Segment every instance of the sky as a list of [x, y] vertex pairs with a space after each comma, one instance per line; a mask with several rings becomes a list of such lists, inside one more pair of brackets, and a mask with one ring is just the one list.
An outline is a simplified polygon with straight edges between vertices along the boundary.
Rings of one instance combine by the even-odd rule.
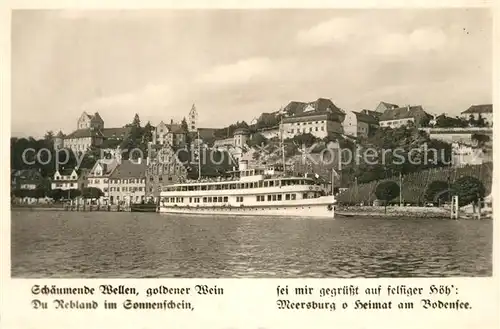
[[199, 112], [199, 127], [222, 127], [241, 120], [250, 122], [262, 113], [275, 111], [292, 101], [312, 101], [320, 97], [329, 98], [339, 107], [346, 110], [373, 109], [382, 101], [403, 105], [421, 105], [431, 114], [444, 113], [455, 116], [473, 104], [492, 103], [492, 13], [486, 9], [358, 9], [168, 10], [15, 10], [12, 15], [11, 71], [12, 83], [12, 135], [40, 137], [47, 131], [70, 133], [76, 129], [77, 121], [83, 111], [90, 113], [99, 112], [107, 127], [120, 127], [132, 121], [136, 112], [143, 122], [178, 121], [187, 116], [194, 103]]

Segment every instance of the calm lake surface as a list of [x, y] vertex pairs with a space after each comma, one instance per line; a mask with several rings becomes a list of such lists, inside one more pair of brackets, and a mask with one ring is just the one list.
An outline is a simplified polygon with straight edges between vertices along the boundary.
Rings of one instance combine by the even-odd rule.
[[258, 218], [246, 217], [172, 216], [149, 213], [131, 213], [28, 211], [12, 211], [11, 242], [12, 277], [96, 278], [193, 277], [206, 278], [257, 277], [264, 278], [283, 277], [294, 278], [411, 277], [461, 276], [492, 276], [492, 221], [411, 219], [339, 218], [335, 220]]

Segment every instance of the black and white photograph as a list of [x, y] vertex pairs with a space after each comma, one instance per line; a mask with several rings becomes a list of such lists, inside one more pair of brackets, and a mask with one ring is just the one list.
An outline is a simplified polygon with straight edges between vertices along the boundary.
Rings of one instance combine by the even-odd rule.
[[10, 277], [24, 279], [157, 278], [412, 278], [491, 277], [493, 273], [493, 14], [489, 8], [353, 9], [327, 8], [307, 9], [15, 9], [11, 13]]

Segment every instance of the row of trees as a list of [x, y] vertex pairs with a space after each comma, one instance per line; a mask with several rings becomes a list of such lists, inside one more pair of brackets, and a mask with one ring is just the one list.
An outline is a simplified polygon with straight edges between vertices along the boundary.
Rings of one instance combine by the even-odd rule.
[[72, 200], [78, 197], [82, 197], [84, 199], [98, 199], [104, 195], [103, 191], [98, 188], [94, 187], [90, 187], [82, 189], [83, 190], [75, 189], [64, 190], [60, 189], [49, 190], [39, 187], [35, 189], [30, 190], [24, 189], [19, 189], [12, 191], [12, 196], [20, 198], [35, 198], [37, 199], [46, 197], [51, 198], [56, 201], [65, 200]]
[[[425, 192], [425, 197], [428, 202], [445, 202], [449, 200], [452, 194], [458, 196], [459, 204], [461, 206], [467, 205], [472, 203], [475, 204], [481, 199], [485, 197], [486, 189], [480, 180], [474, 177], [469, 176], [465, 176], [456, 180], [453, 184], [443, 181], [434, 181], [430, 184]], [[399, 196], [400, 190], [400, 185], [393, 181], [385, 181], [378, 184], [375, 189], [375, 194], [378, 200], [384, 201], [385, 210], [386, 212], [387, 203]]]

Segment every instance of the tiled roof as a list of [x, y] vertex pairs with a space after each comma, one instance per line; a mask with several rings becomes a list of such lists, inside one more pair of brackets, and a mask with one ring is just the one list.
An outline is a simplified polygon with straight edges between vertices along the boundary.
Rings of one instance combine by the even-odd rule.
[[293, 101], [288, 104], [284, 109], [286, 113], [290, 116], [297, 116], [303, 114], [305, 109], [309, 106], [312, 106], [316, 112], [323, 112], [328, 110], [332, 113], [340, 114], [341, 116], [345, 114], [329, 99], [323, 98], [319, 98], [316, 100], [308, 103]]
[[493, 112], [493, 108], [492, 104], [484, 104], [480, 105], [473, 105], [466, 110], [461, 113], [461, 114], [486, 113], [491, 113]]
[[121, 160], [121, 163], [119, 164], [109, 178], [144, 178], [146, 170], [146, 160], [142, 159], [139, 164], [137, 160]]
[[361, 111], [360, 112], [371, 116], [377, 119], [378, 120], [382, 114], [383, 113], [375, 111], [364, 109]]
[[390, 109], [384, 112], [380, 117], [380, 121], [395, 120], [408, 118], [415, 117], [422, 117], [428, 114], [423, 110], [422, 106], [412, 106], [408, 107], [402, 107], [394, 109]]
[[358, 121], [363, 122], [370, 124], [378, 124], [378, 122], [377, 118], [371, 115], [361, 112], [352, 112], [356, 114], [357, 118]]
[[295, 101], [291, 101], [285, 108], [284, 110], [286, 111], [288, 115], [295, 115], [303, 112], [304, 109], [307, 104], [307, 103]]
[[92, 129], [78, 129], [65, 137], [65, 139], [83, 138], [94, 137], [103, 137], [103, 135], [101, 131]]
[[382, 104], [386, 106], [388, 108], [399, 108], [399, 105], [395, 104], [392, 104], [387, 102], [381, 101], [380, 104]]
[[172, 133], [179, 134], [186, 133], [186, 132], [183, 128], [181, 124], [166, 124], [166, 125]]
[[101, 130], [102, 133], [105, 138], [110, 139], [123, 139], [127, 137], [131, 130], [131, 128], [129, 127], [121, 127], [119, 128], [105, 128]]
[[89, 175], [95, 175], [95, 172], [98, 165], [100, 165], [103, 169], [103, 175], [105, 176], [111, 174], [118, 165], [118, 161], [115, 159], [104, 160], [100, 159], [94, 165]]
[[338, 116], [329, 112], [325, 111], [318, 112], [314, 111], [316, 112], [308, 112], [304, 113], [291, 117], [285, 117], [283, 120], [284, 123], [299, 122], [309, 121], [322, 120], [338, 121]]
[[239, 128], [238, 128], [234, 131], [233, 135], [243, 135], [243, 134], [247, 135], [249, 134], [249, 130], [247, 128], [241, 127]]

